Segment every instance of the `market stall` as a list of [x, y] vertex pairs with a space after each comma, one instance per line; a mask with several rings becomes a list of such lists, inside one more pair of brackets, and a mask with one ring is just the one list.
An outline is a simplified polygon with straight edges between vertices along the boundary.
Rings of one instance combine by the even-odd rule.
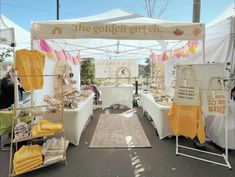
[[[168, 40], [203, 40], [203, 56], [201, 59], [203, 62], [205, 58], [204, 41], [205, 36], [204, 31], [204, 25], [199, 23], [191, 23], [169, 22], [143, 17], [132, 14], [127, 14], [123, 13], [120, 17], [125, 20], [119, 20], [114, 17], [116, 16], [101, 16], [102, 20], [91, 20], [87, 19], [79, 20], [68, 20], [40, 22], [33, 22], [31, 27], [32, 45], [32, 49], [37, 48], [38, 43], [40, 45], [43, 39], [45, 41], [42, 43], [46, 45], [44, 52], [47, 57], [54, 58], [53, 55], [59, 60], [63, 59], [66, 63], [75, 60], [76, 57], [68, 55], [68, 51], [64, 50], [58, 51], [59, 49], [53, 50], [45, 43], [50, 44], [54, 43], [59, 46], [63, 44], [63, 49], [72, 40], [79, 42], [82, 41], [85, 43], [87, 39], [90, 40], [104, 39], [108, 40], [112, 39], [119, 42], [114, 44], [115, 50], [111, 52], [120, 53], [119, 48], [120, 41], [125, 40], [140, 41], [146, 44], [151, 41], [157, 40], [161, 41]], [[74, 95], [69, 93], [75, 93], [75, 94], [75, 98], [77, 93], [69, 87], [70, 84], [75, 85], [70, 79], [71, 74], [67, 75], [67, 70], [71, 71], [67, 64], [64, 64], [62, 68], [65, 72], [62, 78], [60, 77], [56, 78], [58, 84], [67, 83], [65, 89], [70, 91], [63, 95], [67, 101]], [[79, 134], [76, 125], [75, 126], [72, 135], [68, 132], [71, 136], [75, 136], [75, 144], [78, 144], [79, 138], [82, 130], [88, 119], [86, 117], [79, 126]], [[49, 84], [45, 87], [48, 87], [44, 93], [56, 93], [56, 88], [60, 88], [57, 84], [53, 89], [50, 85], [51, 81], [44, 81]], [[69, 117], [73, 117], [73, 122], [77, 122], [77, 116], [74, 114], [80, 115], [79, 109], [71, 111], [67, 111]], [[50, 104], [58, 103], [58, 100], [54, 100], [47, 96], [46, 102]], [[50, 76], [52, 65], [47, 64], [48, 69], [44, 69], [49, 73], [46, 74]], [[231, 168], [228, 161], [228, 155], [226, 151], [226, 164], [223, 165]], [[101, 48], [105, 46], [90, 48], [83, 46], [83, 49], [90, 49]], [[41, 97], [39, 93], [34, 92], [34, 97]], [[161, 120], [165, 120], [166, 114], [162, 114]], [[117, 82], [114, 88], [116, 89], [120, 87]], [[75, 44], [74, 47], [76, 51], [80, 50]], [[69, 102], [68, 105], [73, 108], [73, 103]], [[149, 53], [152, 47], [146, 47]], [[133, 90], [132, 93], [128, 93], [128, 97], [133, 95]], [[159, 120], [156, 120], [156, 124], [159, 125]], [[79, 63], [73, 62], [75, 66]], [[105, 50], [106, 53], [111, 51]], [[166, 121], [163, 126], [166, 126]], [[103, 90], [103, 92], [109, 92], [104, 90]], [[66, 110], [62, 109], [66, 113]], [[178, 141], [176, 143], [178, 147]], [[210, 161], [212, 163], [216, 162]], [[67, 124], [68, 126], [72, 125]], [[66, 129], [66, 122], [65, 127]]]

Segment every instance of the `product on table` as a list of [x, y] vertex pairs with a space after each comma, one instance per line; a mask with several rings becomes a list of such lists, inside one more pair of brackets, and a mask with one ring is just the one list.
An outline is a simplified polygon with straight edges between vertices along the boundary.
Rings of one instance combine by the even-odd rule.
[[55, 98], [51, 97], [47, 95], [44, 96], [44, 101], [48, 103], [50, 106], [55, 107], [62, 107], [62, 101], [59, 100]]

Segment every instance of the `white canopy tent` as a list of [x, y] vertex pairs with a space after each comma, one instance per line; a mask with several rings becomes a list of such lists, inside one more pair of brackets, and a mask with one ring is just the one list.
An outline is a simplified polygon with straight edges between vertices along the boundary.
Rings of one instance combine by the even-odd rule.
[[[206, 26], [205, 37], [205, 62], [211, 62], [222, 63], [229, 62], [232, 64], [230, 69], [232, 74], [235, 74], [235, 4], [232, 4], [227, 8], [222, 13]], [[225, 132], [225, 128], [224, 119], [220, 117], [209, 116], [209, 117], [205, 119], [207, 136], [215, 143], [221, 147], [225, 148], [225, 138], [224, 140]], [[201, 45], [199, 49], [195, 54], [190, 56], [184, 60], [178, 60], [170, 59], [164, 63], [166, 68], [165, 70], [166, 72], [166, 85], [168, 84], [172, 76], [172, 71], [175, 64], [180, 63], [189, 63], [187, 64], [196, 63], [201, 63], [202, 54], [202, 50]], [[235, 105], [234, 101], [229, 101], [228, 127], [228, 148], [235, 149], [235, 115], [234, 108], [235, 110]], [[235, 86], [235, 82], [233, 80], [231, 88]]]
[[16, 45], [15, 48], [16, 50], [20, 49], [29, 48], [31, 47], [30, 40], [30, 33], [12, 21], [5, 16], [1, 14], [0, 19], [0, 44], [5, 44], [10, 45], [13, 43], [17, 44]]
[[[229, 7], [211, 22], [207, 25], [204, 27], [206, 27], [205, 32], [205, 61], [208, 62], [216, 62], [221, 63], [230, 62], [231, 64], [231, 72], [235, 74], [235, 4], [231, 4]], [[185, 59], [179, 60], [171, 59], [171, 58], [167, 61], [165, 63], [166, 71], [167, 71], [165, 80], [167, 84], [172, 76], [172, 72], [174, 65], [178, 63], [182, 63], [195, 64], [202, 63], [203, 51], [202, 46], [199, 46], [199, 50], [193, 55], [189, 56]]]
[[[117, 9], [97, 15], [78, 19], [38, 22], [33, 22], [31, 25], [31, 34], [34, 47], [38, 47], [38, 39], [45, 39], [53, 46], [58, 49], [62, 48], [68, 51], [80, 52], [81, 57], [92, 57], [96, 59], [106, 59], [112, 57], [112, 58], [127, 59], [137, 59], [149, 57], [151, 51], [157, 52], [169, 47], [168, 42], [164, 41], [169, 39], [176, 40], [188, 40], [193, 39], [204, 40], [204, 25], [199, 23], [195, 23], [173, 22], [154, 19], [133, 14]], [[53, 67], [52, 61], [46, 60], [45, 74], [52, 74], [51, 67]], [[75, 76], [76, 80], [79, 82], [81, 77]], [[53, 93], [48, 84], [48, 88], [46, 90]]]
[[[97, 15], [78, 19], [40, 22], [33, 22], [31, 25], [31, 31], [34, 47], [38, 47], [38, 39], [44, 39], [57, 49], [62, 48], [68, 51], [80, 52], [81, 57], [92, 57], [96, 59], [107, 59], [111, 57], [113, 58], [126, 59], [137, 59], [149, 57], [151, 51], [162, 51], [163, 49], [168, 47], [168, 43], [164, 41], [168, 39], [179, 40], [186, 40], [193, 39], [204, 40], [204, 25], [199, 23], [188, 23], [164, 21], [145, 17], [130, 13], [117, 9]], [[52, 61], [46, 59], [45, 74], [52, 74], [51, 67], [53, 67]], [[49, 93], [53, 93], [48, 84], [48, 88], [46, 89]], [[80, 83], [80, 77], [75, 75], [76, 80]]]

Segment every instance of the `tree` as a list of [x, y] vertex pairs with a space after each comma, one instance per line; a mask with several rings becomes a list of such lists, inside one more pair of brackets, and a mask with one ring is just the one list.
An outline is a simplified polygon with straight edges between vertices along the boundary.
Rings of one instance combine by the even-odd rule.
[[[143, 1], [145, 2], [145, 7], [148, 17], [155, 17], [159, 18], [165, 11], [168, 5], [169, 1], [170, 0], [166, 0], [165, 3], [157, 3], [157, 0], [147, 0]], [[155, 10], [158, 9], [160, 10]]]
[[81, 85], [89, 85], [94, 84], [98, 85], [100, 82], [100, 80], [95, 79], [95, 68], [94, 59], [92, 58], [83, 58], [81, 62], [81, 69], [80, 73], [81, 79]]
[[149, 85], [150, 74], [151, 70], [151, 63], [150, 58], [146, 58], [145, 63], [145, 65], [139, 65], [139, 76], [146, 79], [146, 83], [145, 84]]
[[0, 62], [4, 62], [6, 58], [11, 57], [12, 57], [13, 48], [12, 50], [12, 48], [8, 48], [4, 47], [1, 49], [0, 56]]
[[0, 58], [0, 78], [3, 77], [4, 74], [6, 73], [9, 66], [12, 66], [12, 62], [8, 61], [8, 62], [5, 61], [7, 58], [12, 57], [13, 51], [13, 50], [14, 49], [10, 48], [3, 47], [2, 49], [1, 47]]

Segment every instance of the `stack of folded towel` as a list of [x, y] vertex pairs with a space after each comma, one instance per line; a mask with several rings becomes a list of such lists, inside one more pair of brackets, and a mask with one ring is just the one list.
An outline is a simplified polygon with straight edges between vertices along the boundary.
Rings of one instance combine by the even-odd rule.
[[60, 139], [54, 138], [47, 140], [47, 142], [43, 144], [42, 151], [42, 153], [44, 157], [44, 164], [47, 164], [52, 163], [56, 161], [62, 160], [65, 154], [65, 152], [67, 148], [69, 142], [66, 139], [66, 142], [62, 136]]
[[58, 123], [46, 120], [39, 120], [38, 122], [37, 120], [37, 125], [34, 125], [32, 128], [32, 136], [33, 138], [45, 136], [49, 136], [61, 131], [62, 131], [63, 127], [64, 126], [60, 123]]
[[15, 174], [18, 174], [23, 173], [36, 167], [42, 164], [42, 155], [41, 150], [42, 152], [42, 147], [38, 145], [33, 145], [31, 146], [23, 146], [14, 154], [14, 158], [13, 162]]

